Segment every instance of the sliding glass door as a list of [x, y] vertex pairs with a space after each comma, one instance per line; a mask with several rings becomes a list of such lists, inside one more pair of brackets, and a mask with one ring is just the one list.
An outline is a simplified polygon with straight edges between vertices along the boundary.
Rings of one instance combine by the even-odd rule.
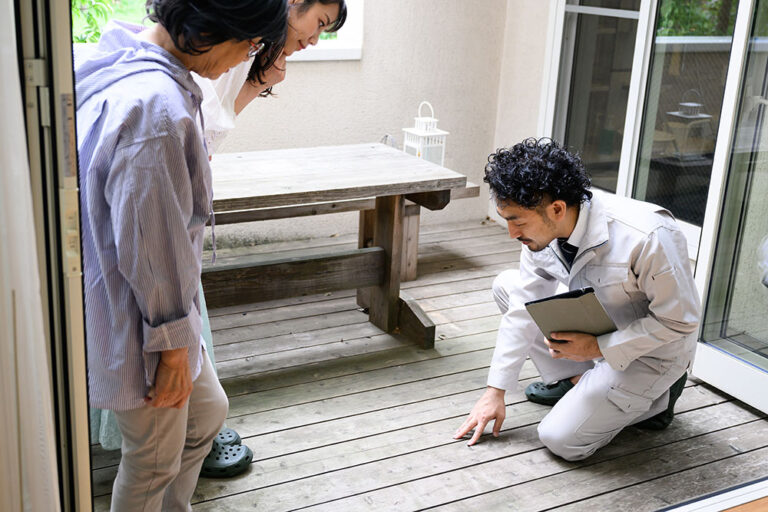
[[657, 10], [647, 82], [645, 104], [635, 174], [633, 197], [665, 206], [680, 220], [700, 227], [703, 221], [713, 163], [713, 159], [735, 23], [737, 0], [659, 0]]
[[566, 4], [554, 126], [554, 138], [580, 153], [593, 178], [594, 186], [612, 192], [616, 191], [637, 29], [637, 22], [640, 0], [571, 0]]
[[735, 396], [763, 410], [768, 410], [768, 323], [768, 188], [768, 0], [758, 0], [755, 7], [740, 90], [738, 115], [735, 120], [735, 132], [732, 139], [719, 224], [716, 234], [712, 271], [707, 283], [708, 289], [700, 350], [695, 373]]

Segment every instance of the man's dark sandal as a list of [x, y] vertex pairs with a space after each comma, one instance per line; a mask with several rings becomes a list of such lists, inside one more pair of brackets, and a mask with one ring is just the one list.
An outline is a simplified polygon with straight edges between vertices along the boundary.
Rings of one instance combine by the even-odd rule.
[[529, 401], [545, 405], [554, 405], [574, 386], [569, 379], [564, 379], [551, 384], [545, 384], [540, 381], [534, 382], [528, 385], [525, 390], [525, 394]]
[[232, 429], [228, 428], [222, 428], [215, 438], [215, 441], [222, 445], [228, 445], [232, 446], [237, 445], [241, 445], [241, 437], [237, 432]]
[[670, 387], [669, 394], [669, 401], [667, 409], [647, 419], [635, 424], [634, 426], [642, 429], [651, 430], [662, 430], [668, 427], [674, 417], [674, 407], [676, 402], [681, 395], [687, 379], [687, 373], [685, 373]]
[[243, 473], [248, 469], [253, 458], [253, 453], [246, 445], [223, 445], [215, 441], [211, 451], [204, 460], [201, 469], [200, 476], [208, 478], [226, 478], [236, 476]]

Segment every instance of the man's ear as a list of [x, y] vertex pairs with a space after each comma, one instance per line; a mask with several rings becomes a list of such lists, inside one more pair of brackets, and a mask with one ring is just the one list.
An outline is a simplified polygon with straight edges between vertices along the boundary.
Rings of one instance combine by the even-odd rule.
[[567, 208], [567, 204], [562, 200], [556, 200], [549, 204], [551, 212], [553, 216], [553, 220], [559, 221], [563, 219], [565, 216]]

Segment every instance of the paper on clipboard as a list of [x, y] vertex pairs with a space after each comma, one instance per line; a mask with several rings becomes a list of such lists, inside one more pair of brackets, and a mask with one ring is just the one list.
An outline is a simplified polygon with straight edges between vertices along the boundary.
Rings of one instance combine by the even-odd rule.
[[616, 326], [594, 293], [594, 289], [590, 287], [571, 291], [550, 297], [529, 302], [525, 304], [527, 310], [544, 335], [549, 338], [551, 332], [582, 332], [597, 336], [615, 331]]

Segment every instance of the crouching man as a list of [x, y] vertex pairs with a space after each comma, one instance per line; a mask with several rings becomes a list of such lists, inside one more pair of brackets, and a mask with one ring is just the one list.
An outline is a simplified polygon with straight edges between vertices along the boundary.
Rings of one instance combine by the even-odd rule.
[[[519, 273], [511, 269], [500, 274], [493, 284], [494, 297], [503, 314], [487, 383], [488, 387], [454, 437], [461, 438], [474, 429], [469, 445], [475, 444], [488, 423], [494, 419], [493, 434], [498, 436], [505, 416], [505, 391], [516, 389], [519, 373], [526, 357], [530, 357], [544, 381], [531, 384], [525, 390], [528, 400], [554, 406], [537, 428], [542, 443], [555, 454], [567, 460], [582, 460], [610, 442], [627, 425], [663, 430], [672, 421], [674, 404], [681, 394], [695, 350], [700, 305], [688, 259], [686, 239], [670, 213], [659, 206], [619, 197], [593, 196], [582, 161], [553, 141], [528, 139], [508, 149], [500, 149], [489, 157], [484, 180], [488, 183], [499, 214], [507, 221], [510, 236], [523, 244]], [[525, 309], [524, 303], [554, 295], [560, 282], [572, 289], [591, 287], [619, 329], [599, 337], [577, 332], [548, 333], [549, 339], [544, 337]]]

